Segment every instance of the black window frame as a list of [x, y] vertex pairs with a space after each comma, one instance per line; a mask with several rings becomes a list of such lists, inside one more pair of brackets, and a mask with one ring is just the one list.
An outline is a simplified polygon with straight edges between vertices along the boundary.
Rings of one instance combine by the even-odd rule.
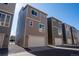
[[32, 15], [37, 16], [37, 12], [34, 10], [32, 10]]

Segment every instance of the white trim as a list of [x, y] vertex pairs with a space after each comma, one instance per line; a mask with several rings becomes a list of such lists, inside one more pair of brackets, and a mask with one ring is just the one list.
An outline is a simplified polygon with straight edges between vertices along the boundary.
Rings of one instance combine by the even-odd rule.
[[4, 25], [2, 26], [5, 26], [7, 15], [6, 13], [5, 16]]
[[10, 14], [15, 14], [13, 13], [0, 9], [0, 11], [3, 11]]
[[30, 19], [37, 22], [41, 22], [42, 21], [38, 20], [28, 17], [26, 17], [26, 19]]
[[[8, 27], [10, 26], [11, 18], [11, 15], [8, 14], [1, 12], [0, 13], [5, 15], [5, 18], [3, 22], [3, 25], [0, 25], [1, 26]], [[10, 16], [10, 17], [9, 21], [8, 26], [4, 25], [6, 24], [7, 16], [8, 15]], [[2, 23], [0, 20], [0, 24]]]
[[[31, 15], [35, 17], [39, 17], [38, 14], [39, 14], [38, 11], [32, 8], [31, 9]], [[37, 13], [37, 15], [33, 15], [32, 12], [33, 11]]]
[[0, 12], [0, 13], [5, 15], [5, 18], [3, 22], [3, 25], [1, 25], [2, 22], [0, 20], [0, 26], [4, 26], [5, 24], [6, 14], [2, 12]]
[[[5, 25], [3, 26], [8, 27], [10, 26], [11, 19], [11, 15], [7, 14], [6, 15]], [[6, 23], [7, 17], [7, 15], [10, 16], [8, 24], [8, 26], [6, 26], [7, 21]]]

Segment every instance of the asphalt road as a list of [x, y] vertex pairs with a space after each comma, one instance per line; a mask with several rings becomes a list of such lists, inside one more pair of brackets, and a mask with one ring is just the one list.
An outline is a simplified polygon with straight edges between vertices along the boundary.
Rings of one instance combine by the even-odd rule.
[[[26, 50], [35, 55], [40, 56], [79, 56], [79, 51], [75, 50], [71, 50], [63, 49], [56, 48], [46, 47], [41, 47], [37, 48], [30, 48], [28, 51], [26, 48]], [[41, 49], [40, 50], [40, 48], [41, 48]], [[44, 49], [45, 48], [47, 49]], [[38, 49], [38, 50], [37, 51], [37, 49]]]
[[[78, 51], [79, 47], [79, 46], [61, 46], [64, 48], [65, 47], [70, 48], [73, 50], [63, 49], [59, 49], [62, 47], [58, 48], [50, 47], [46, 46], [40, 47], [26, 48], [25, 49], [14, 44], [15, 43], [10, 43], [9, 48], [10, 49], [0, 49], [0, 56], [9, 56], [7, 55], [12, 56], [79, 56], [79, 49]], [[77, 49], [77, 50], [72, 49], [75, 48]]]

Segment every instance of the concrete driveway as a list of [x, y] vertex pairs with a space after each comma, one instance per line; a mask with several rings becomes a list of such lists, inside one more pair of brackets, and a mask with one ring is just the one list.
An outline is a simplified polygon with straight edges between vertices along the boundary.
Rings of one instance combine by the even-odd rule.
[[[48, 47], [50, 46], [44, 46], [46, 47], [41, 47], [29, 48], [29, 52], [35, 55], [40, 56], [79, 56], [79, 49], [73, 48], [61, 47], [52, 46]], [[27, 52], [27, 49], [26, 50]]]
[[25, 49], [19, 46], [15, 45], [15, 43], [11, 42], [10, 41], [9, 46], [8, 56], [36, 56], [26, 51], [25, 50]]

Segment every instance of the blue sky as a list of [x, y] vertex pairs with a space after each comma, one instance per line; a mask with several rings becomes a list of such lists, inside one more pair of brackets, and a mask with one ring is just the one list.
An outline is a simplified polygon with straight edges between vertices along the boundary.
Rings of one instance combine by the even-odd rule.
[[[32, 6], [48, 14], [48, 17], [52, 17], [51, 16], [55, 17], [63, 22], [67, 23], [68, 24], [77, 28], [78, 30], [79, 28], [79, 4], [77, 3], [68, 3], [70, 4], [66, 3], [42, 3], [44, 4], [40, 3], [41, 4], [36, 3], [38, 4], [31, 4]], [[27, 5], [25, 4], [17, 4], [16, 6], [14, 20], [13, 18], [13, 23], [12, 28], [11, 35], [15, 35], [16, 33], [16, 29], [17, 25], [16, 27], [17, 23], [18, 16], [19, 10], [22, 8], [20, 7]]]

